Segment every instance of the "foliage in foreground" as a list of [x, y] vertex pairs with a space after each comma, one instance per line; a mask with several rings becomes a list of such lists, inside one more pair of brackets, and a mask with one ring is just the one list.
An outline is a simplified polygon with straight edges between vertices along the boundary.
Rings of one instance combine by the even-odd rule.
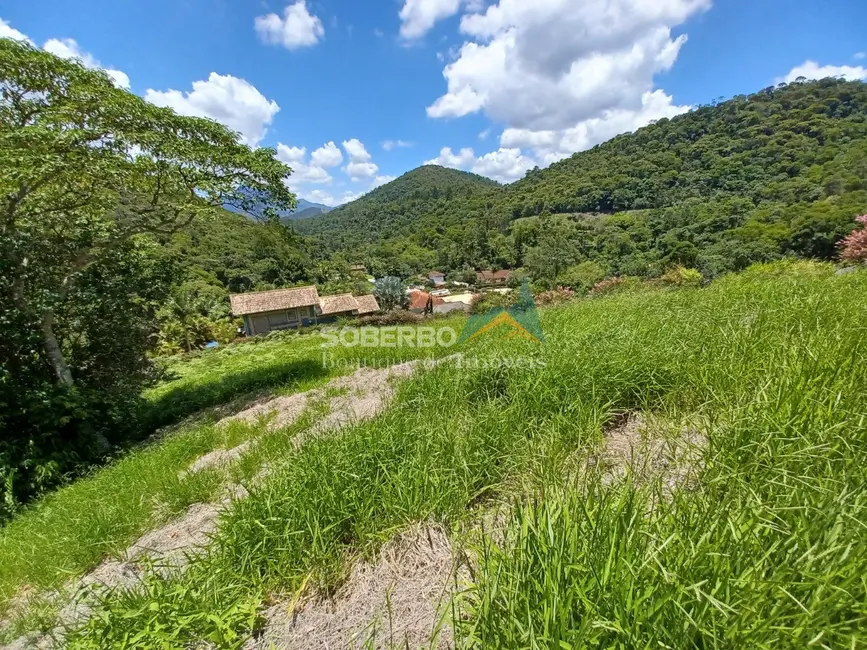
[[23, 42], [1, 38], [0, 49], [0, 207], [4, 216], [0, 238], [0, 324], [4, 328], [0, 349], [0, 521], [20, 503], [47, 489], [137, 432], [135, 422], [140, 391], [155, 376], [148, 359], [159, 306], [175, 279], [176, 265], [159, 243], [197, 220], [212, 218], [226, 203], [251, 208], [253, 191], [268, 214], [296, 203], [282, 181], [292, 170], [275, 158], [273, 149], [252, 149], [240, 142], [239, 135], [210, 120], [181, 116], [115, 86], [108, 74], [58, 57]]
[[[491, 365], [442, 368], [405, 384], [394, 407], [375, 421], [288, 453], [268, 482], [235, 507], [223, 523], [210, 554], [193, 563], [186, 575], [149, 578], [147, 592], [106, 600], [97, 617], [73, 636], [74, 647], [123, 646], [131, 633], [140, 634], [140, 645], [154, 644], [168, 626], [184, 644], [218, 632], [230, 620], [239, 638], [256, 627], [247, 619], [219, 617], [233, 604], [259, 605], [275, 594], [289, 599], [304, 585], [333, 588], [345, 574], [347, 557], [371, 551], [405, 525], [430, 518], [452, 524], [474, 520], [467, 508], [518, 495], [505, 540], [484, 545], [473, 591], [458, 603], [460, 645], [503, 648], [804, 647], [810, 642], [831, 647], [859, 647], [867, 619], [865, 503], [867, 350], [863, 329], [867, 276], [862, 272], [836, 276], [827, 266], [789, 265], [756, 268], [703, 289], [628, 292], [544, 310], [545, 348], [517, 340], [486, 339], [472, 353], [486, 359], [517, 354], [539, 355], [545, 365], [533, 370]], [[596, 446], [601, 425], [614, 411], [649, 410], [673, 423], [704, 422], [708, 441], [697, 484], [651, 510], [648, 501], [659, 486], [601, 485], [591, 473], [585, 482], [572, 483], [564, 469]]]

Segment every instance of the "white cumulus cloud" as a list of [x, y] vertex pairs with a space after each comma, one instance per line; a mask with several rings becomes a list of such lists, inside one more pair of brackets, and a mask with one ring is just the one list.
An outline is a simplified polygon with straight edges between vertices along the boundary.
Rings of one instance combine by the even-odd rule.
[[445, 147], [441, 149], [440, 154], [437, 158], [431, 160], [425, 161], [425, 164], [431, 164], [460, 169], [464, 169], [470, 166], [475, 160], [475, 154], [473, 148], [463, 148], [458, 153], [454, 153], [450, 147]]
[[786, 76], [776, 79], [777, 83], [783, 82], [788, 83], [793, 82], [802, 77], [809, 80], [814, 80], [829, 77], [841, 77], [847, 80], [860, 80], [867, 79], [867, 68], [860, 66], [836, 66], [830, 65], [820, 66], [816, 61], [808, 60], [802, 64], [793, 68]]
[[171, 108], [180, 114], [211, 118], [240, 133], [243, 141], [248, 145], [256, 146], [264, 136], [275, 115], [280, 109], [275, 101], [269, 100], [251, 84], [245, 80], [229, 75], [221, 75], [212, 71], [207, 80], [194, 81], [192, 90], [187, 92], [172, 89], [164, 91], [148, 89], [145, 94], [145, 99], [154, 104]]
[[367, 162], [371, 160], [371, 156], [362, 142], [356, 138], [341, 142], [343, 146], [350, 158], [351, 162]]
[[330, 141], [314, 151], [311, 156], [311, 164], [327, 168], [339, 165], [343, 159], [343, 155], [333, 141]]
[[355, 181], [375, 177], [379, 169], [377, 165], [371, 162], [350, 162], [344, 169], [351, 179]]
[[315, 160], [316, 155], [321, 149], [315, 151], [308, 163], [306, 159], [307, 149], [303, 147], [288, 146], [282, 143], [277, 144], [277, 158], [291, 167], [293, 172], [287, 180], [287, 185], [296, 192], [304, 183], [323, 184], [331, 183], [333, 179], [324, 167]]
[[504, 128], [499, 149], [475, 160], [474, 170], [500, 180], [514, 178], [535, 161], [545, 165], [622, 133], [689, 110], [690, 106], [679, 106], [663, 90], [654, 88], [654, 76], [671, 68], [688, 37], [684, 34], [674, 37], [671, 30], [711, 6], [711, 0], [584, 0], [578, 3], [573, 0], [499, 0], [487, 7], [467, 8], [459, 24], [466, 41], [443, 71], [448, 90], [426, 109], [431, 118], [457, 118], [479, 112]]
[[[319, 185], [332, 183], [335, 179], [327, 170], [341, 164], [345, 156], [332, 140], [310, 153], [309, 160], [306, 147], [289, 146], [282, 143], [277, 144], [277, 158], [293, 167], [293, 173], [287, 180], [287, 186], [304, 198], [308, 198], [312, 190], [305, 186], [312, 184]], [[394, 179], [390, 176], [378, 175], [379, 167], [372, 161], [372, 157], [360, 140], [355, 138], [341, 142], [349, 160], [347, 165], [342, 168], [349, 180], [358, 183], [370, 181], [370, 186], [366, 191]], [[347, 202], [346, 195], [341, 196], [331, 192], [331, 202], [318, 201], [330, 205]], [[342, 181], [334, 184], [338, 187], [346, 183]], [[324, 196], [324, 190], [318, 190], [320, 197]]]
[[344, 167], [344, 171], [355, 181], [367, 178], [374, 178], [379, 170], [378, 166], [371, 161], [371, 156], [361, 141], [356, 138], [341, 142], [351, 161]]
[[381, 186], [386, 184], [396, 179], [396, 176], [386, 175], [378, 175], [374, 178], [371, 189], [374, 189]]
[[661, 90], [645, 92], [642, 96], [640, 108], [632, 109], [617, 108], [604, 111], [598, 116], [583, 120], [573, 127], [561, 130], [536, 130], [509, 128], [502, 133], [499, 144], [504, 147], [518, 147], [532, 149], [542, 165], [546, 166], [570, 155], [575, 152], [585, 150], [606, 141], [619, 134], [633, 131], [654, 121], [664, 118], [671, 118], [688, 110], [690, 106], [679, 106], [674, 104], [671, 97]]
[[527, 170], [536, 166], [536, 162], [530, 157], [523, 154], [520, 148], [502, 148], [478, 157], [472, 148], [462, 148], [457, 154], [449, 147], [444, 147], [437, 158], [425, 162], [425, 164], [432, 164], [470, 171], [502, 182], [509, 183], [523, 177]]
[[436, 22], [454, 15], [460, 10], [461, 0], [406, 0], [399, 14], [401, 22], [400, 34], [405, 39], [416, 39], [423, 36], [433, 27]]
[[115, 85], [121, 88], [130, 89], [130, 81], [128, 75], [121, 71], [102, 67], [99, 62], [89, 53], [81, 50], [76, 41], [70, 38], [65, 39], [50, 39], [43, 45], [43, 49], [57, 56], [67, 59], [78, 59], [86, 68], [102, 69], [111, 77]]
[[33, 41], [26, 35], [16, 29], [12, 28], [8, 21], [0, 18], [0, 38], [9, 38], [14, 40], [23, 41], [34, 45]]
[[291, 147], [278, 142], [277, 149], [277, 156], [279, 160], [288, 164], [303, 162], [306, 156], [307, 151], [305, 147]]
[[474, 173], [486, 176], [502, 182], [509, 183], [520, 178], [530, 169], [536, 166], [536, 162], [531, 158], [523, 154], [520, 148], [500, 148], [499, 150], [486, 154], [478, 158], [471, 169]]
[[307, 8], [305, 0], [299, 0], [293, 4], [286, 6], [283, 12], [283, 16], [273, 13], [256, 17], [254, 23], [255, 29], [260, 38], [267, 44], [281, 45], [291, 50], [315, 45], [324, 36], [325, 32], [322, 22], [317, 16], [311, 15]]

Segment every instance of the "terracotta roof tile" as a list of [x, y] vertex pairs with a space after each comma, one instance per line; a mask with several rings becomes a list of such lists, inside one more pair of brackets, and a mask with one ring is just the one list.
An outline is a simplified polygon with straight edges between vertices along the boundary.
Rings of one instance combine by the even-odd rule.
[[232, 313], [237, 316], [309, 306], [318, 305], [320, 300], [315, 286], [304, 287], [237, 294], [230, 295], [230, 300]]
[[359, 314], [368, 314], [378, 312], [380, 309], [377, 301], [374, 295], [367, 295], [357, 296], [355, 299], [357, 303]]
[[432, 305], [444, 304], [444, 302], [441, 298], [433, 296], [426, 292], [417, 290], [410, 291], [410, 302], [409, 309], [425, 309], [429, 299], [432, 299]]

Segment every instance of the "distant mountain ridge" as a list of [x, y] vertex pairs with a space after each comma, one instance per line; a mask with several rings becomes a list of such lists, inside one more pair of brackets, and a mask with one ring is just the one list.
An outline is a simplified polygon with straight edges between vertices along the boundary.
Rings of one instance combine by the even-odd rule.
[[319, 235], [328, 240], [331, 247], [375, 241], [410, 233], [416, 230], [420, 216], [438, 215], [450, 205], [456, 202], [466, 206], [482, 198], [502, 191], [503, 185], [486, 177], [458, 170], [432, 165], [426, 165], [415, 169], [349, 203], [334, 209], [330, 212], [293, 222], [294, 227], [301, 233]]
[[297, 201], [298, 204], [294, 212], [281, 213], [280, 218], [281, 222], [288, 222], [310, 218], [327, 213], [334, 209], [323, 204], [315, 203], [299, 198]]
[[323, 257], [338, 252], [381, 272], [405, 277], [435, 268], [442, 271], [526, 266], [553, 284], [563, 267], [590, 260], [610, 275], [658, 276], [675, 264], [699, 269], [708, 278], [752, 264], [791, 255], [833, 260], [837, 242], [854, 228], [854, 217], [867, 211], [867, 83], [830, 78], [780, 85], [697, 108], [671, 119], [664, 119], [573, 155], [544, 169], [530, 169], [520, 181], [504, 186], [476, 175], [435, 166], [422, 166], [338, 209], [296, 222], [298, 231], [315, 238], [314, 248]]
[[[284, 223], [301, 219], [305, 219], [329, 212], [334, 208], [322, 204], [311, 202], [304, 199], [298, 198], [295, 211], [278, 211], [279, 220]], [[222, 206], [227, 210], [234, 213], [241, 214], [251, 219], [255, 219], [257, 215], [245, 212], [233, 206], [227, 205]]]

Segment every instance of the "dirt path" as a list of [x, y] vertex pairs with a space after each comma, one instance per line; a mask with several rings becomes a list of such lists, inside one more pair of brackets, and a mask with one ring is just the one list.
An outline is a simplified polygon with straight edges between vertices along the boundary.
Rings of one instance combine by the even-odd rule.
[[[96, 593], [116, 588], [131, 588], [139, 582], [146, 564], [153, 563], [164, 569], [183, 568], [192, 557], [203, 550], [217, 527], [219, 516], [233, 501], [247, 496], [246, 487], [228, 484], [223, 498], [217, 503], [194, 503], [183, 516], [145, 534], [130, 546], [119, 559], [107, 559], [94, 569], [65, 587], [41, 598], [68, 603], [58, 612], [58, 626], [47, 635], [36, 638], [22, 637], [5, 646], [2, 650], [22, 650], [26, 648], [56, 648], [65, 628], [81, 624], [91, 613], [88, 603]], [[254, 423], [267, 418], [269, 431], [293, 425], [311, 405], [326, 402], [329, 411], [306, 432], [298, 436], [298, 445], [309, 435], [322, 435], [337, 431], [346, 426], [373, 418], [387, 407], [397, 390], [393, 380], [409, 377], [420, 369], [436, 367], [452, 357], [433, 361], [412, 361], [381, 369], [361, 368], [352, 374], [336, 378], [324, 387], [289, 396], [267, 400], [220, 421], [217, 426], [236, 421]], [[215, 450], [195, 460], [184, 473], [194, 473], [210, 468], [225, 466], [239, 459], [256, 444], [256, 440], [249, 440], [234, 448]], [[257, 478], [262, 479], [269, 471], [266, 466]]]

